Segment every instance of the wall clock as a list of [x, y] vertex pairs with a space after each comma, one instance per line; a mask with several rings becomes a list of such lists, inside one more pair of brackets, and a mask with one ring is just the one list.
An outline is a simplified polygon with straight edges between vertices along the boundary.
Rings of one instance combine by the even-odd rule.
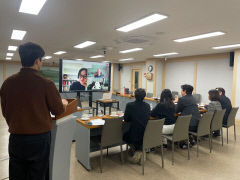
[[153, 71], [153, 66], [152, 65], [148, 65], [148, 71], [151, 72]]

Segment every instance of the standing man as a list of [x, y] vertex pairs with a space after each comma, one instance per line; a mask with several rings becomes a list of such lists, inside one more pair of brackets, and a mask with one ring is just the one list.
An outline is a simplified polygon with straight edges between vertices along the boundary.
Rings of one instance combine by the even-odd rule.
[[67, 104], [67, 100], [61, 100], [60, 94], [52, 81], [44, 78], [37, 73], [42, 65], [42, 58], [45, 54], [44, 50], [38, 45], [30, 42], [19, 46], [19, 53], [21, 60], [22, 67], [20, 71], [5, 80], [0, 90], [1, 103], [2, 113], [6, 120], [9, 127], [10, 136], [9, 141], [9, 180], [16, 180], [20, 179], [29, 180], [41, 180], [48, 179], [48, 174], [49, 158], [51, 138], [52, 120], [50, 115], [50, 111], [54, 115], [59, 115], [64, 112], [64, 108]]
[[220, 96], [220, 101], [222, 108], [222, 109], [226, 109], [226, 110], [223, 120], [223, 124], [225, 125], [227, 124], [227, 120], [229, 115], [232, 108], [232, 106], [231, 102], [229, 98], [225, 96], [225, 90], [223, 88], [219, 87], [220, 88], [216, 88], [216, 89], [218, 92]]

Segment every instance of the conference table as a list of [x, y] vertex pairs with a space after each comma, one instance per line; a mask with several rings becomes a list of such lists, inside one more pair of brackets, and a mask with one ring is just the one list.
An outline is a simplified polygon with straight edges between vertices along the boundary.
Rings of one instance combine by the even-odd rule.
[[89, 122], [92, 120], [107, 118], [117, 118], [122, 116], [115, 117], [117, 116], [115, 116], [113, 117], [109, 115], [106, 115], [102, 116], [98, 116], [90, 117], [89, 120], [83, 120], [80, 118], [79, 117], [76, 121], [76, 146], [75, 145], [76, 150], [75, 152], [77, 160], [88, 170], [91, 170], [90, 157], [91, 152], [94, 152], [99, 150], [99, 146], [98, 146], [91, 141], [91, 137], [97, 136], [101, 135], [101, 132], [103, 125], [89, 125]]

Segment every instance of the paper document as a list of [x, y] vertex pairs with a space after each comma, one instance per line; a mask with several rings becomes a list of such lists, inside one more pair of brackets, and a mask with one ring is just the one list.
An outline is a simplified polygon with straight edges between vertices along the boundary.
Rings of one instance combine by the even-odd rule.
[[104, 125], [105, 124], [105, 120], [99, 119], [93, 119], [95, 120], [90, 120], [92, 126], [93, 125]]

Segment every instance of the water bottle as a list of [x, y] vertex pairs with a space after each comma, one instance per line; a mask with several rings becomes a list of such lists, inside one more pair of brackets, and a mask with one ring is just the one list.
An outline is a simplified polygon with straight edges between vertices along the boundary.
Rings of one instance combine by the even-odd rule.
[[98, 116], [100, 116], [101, 118], [102, 114], [102, 112], [99, 108], [98, 112]]

